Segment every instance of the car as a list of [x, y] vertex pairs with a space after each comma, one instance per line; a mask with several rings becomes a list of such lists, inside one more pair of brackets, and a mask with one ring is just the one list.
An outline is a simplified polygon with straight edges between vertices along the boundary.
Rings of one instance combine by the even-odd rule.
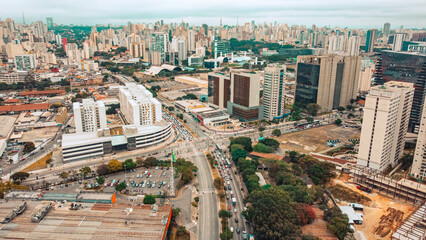
[[235, 218], [235, 222], [238, 223], [238, 218]]
[[236, 230], [237, 234], [240, 234], [240, 229], [237, 228]]
[[231, 210], [231, 208], [232, 207], [228, 206], [228, 210]]
[[229, 195], [226, 195], [226, 199], [229, 200]]
[[237, 213], [237, 209], [235, 207], [234, 209], [234, 213]]
[[166, 172], [163, 172], [163, 176], [166, 176]]
[[230, 231], [233, 233], [234, 230], [233, 227], [230, 227]]

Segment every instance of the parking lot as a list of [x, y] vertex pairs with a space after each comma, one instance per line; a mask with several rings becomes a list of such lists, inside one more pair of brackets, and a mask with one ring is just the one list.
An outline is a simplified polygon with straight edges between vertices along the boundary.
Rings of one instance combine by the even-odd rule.
[[[154, 167], [149, 169], [145, 168], [139, 168], [132, 170], [130, 170], [125, 173], [123, 172], [118, 174], [110, 175], [105, 179], [105, 183], [103, 187], [103, 191], [107, 192], [111, 192], [115, 191], [115, 185], [116, 185], [123, 181], [126, 181], [129, 195], [140, 194], [162, 195], [166, 190], [166, 194], [171, 188], [171, 175], [172, 171], [171, 168], [165, 167]], [[96, 179], [92, 179], [91, 181], [88, 181], [88, 185], [92, 184], [96, 185]]]

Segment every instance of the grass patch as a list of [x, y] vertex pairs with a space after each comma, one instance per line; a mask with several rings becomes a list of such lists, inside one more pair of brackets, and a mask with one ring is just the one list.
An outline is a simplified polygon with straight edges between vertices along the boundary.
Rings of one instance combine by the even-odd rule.
[[339, 185], [331, 185], [333, 186], [328, 186], [327, 188], [334, 197], [347, 202], [359, 203], [363, 204], [368, 203], [372, 200], [371, 199], [363, 195], [343, 186]]
[[24, 172], [28, 172], [37, 170], [47, 168], [48, 163], [46, 162], [50, 160], [53, 154], [53, 151], [45, 156], [24, 169], [20, 171]]

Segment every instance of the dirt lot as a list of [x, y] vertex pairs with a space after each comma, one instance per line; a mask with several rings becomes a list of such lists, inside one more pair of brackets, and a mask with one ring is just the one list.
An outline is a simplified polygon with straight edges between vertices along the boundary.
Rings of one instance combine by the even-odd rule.
[[[391, 239], [392, 232], [384, 238], [374, 234], [374, 231], [379, 224], [381, 216], [387, 214], [386, 211], [389, 208], [393, 208], [401, 211], [405, 213], [402, 219], [405, 219], [416, 209], [412, 206], [399, 201], [395, 201], [387, 197], [380, 195], [375, 192], [369, 194], [358, 190], [354, 184], [345, 183], [339, 180], [335, 180], [334, 183], [342, 185], [347, 187], [354, 191], [358, 192], [372, 199], [372, 203], [368, 206], [364, 206], [363, 216], [364, 222], [362, 225], [354, 225], [355, 229], [363, 232], [367, 239], [372, 240], [387, 239]], [[341, 205], [348, 205], [344, 202], [341, 202]], [[401, 220], [401, 224], [403, 223]]]
[[53, 127], [49, 127], [34, 129], [30, 131], [25, 132], [20, 140], [20, 142], [29, 142], [29, 141], [34, 143], [36, 147], [42, 143], [43, 142], [34, 141], [37, 139], [42, 139], [53, 138], [58, 131], [59, 129], [58, 125]]
[[327, 229], [327, 222], [323, 220], [323, 211], [318, 208], [318, 206], [313, 206], [313, 209], [316, 215], [316, 217], [314, 221], [310, 224], [306, 225], [301, 228], [303, 234], [306, 235], [310, 235], [315, 236], [323, 240], [337, 240], [338, 238], [334, 236], [334, 235], [331, 231]]
[[280, 147], [286, 150], [292, 150], [297, 151], [303, 153], [315, 152], [319, 152], [330, 149], [332, 149], [326, 145], [327, 140], [331, 140], [340, 139], [341, 141], [340, 146], [346, 143], [350, 143], [347, 139], [354, 138], [359, 138], [360, 130], [353, 128], [346, 128], [332, 124], [332, 125], [323, 126], [316, 128], [309, 129], [282, 135], [276, 139], [281, 143]]

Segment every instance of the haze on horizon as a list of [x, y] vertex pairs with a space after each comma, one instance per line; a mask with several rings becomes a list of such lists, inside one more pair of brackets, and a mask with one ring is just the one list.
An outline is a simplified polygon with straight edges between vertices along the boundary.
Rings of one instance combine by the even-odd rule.
[[404, 1], [390, 0], [359, 0], [355, 1], [347, 0], [238, 0], [231, 1], [227, 0], [204, 1], [196, 0], [181, 0], [177, 1], [165, 0], [148, 1], [144, 0], [124, 0], [120, 1], [104, 0], [76, 0], [70, 1], [36, 0], [0, 0], [0, 19], [12, 18], [17, 22], [22, 22], [22, 12], [24, 13], [26, 23], [37, 21], [45, 21], [47, 17], [53, 17], [55, 24], [67, 24], [84, 25], [107, 24], [121, 25], [129, 22], [136, 23], [152, 23], [163, 19], [165, 23], [185, 21], [190, 24], [200, 24], [219, 25], [221, 15], [224, 25], [237, 25], [237, 18], [240, 25], [253, 20], [258, 23], [284, 23], [310, 26], [314, 24], [318, 26], [361, 28], [381, 28], [385, 22], [391, 22], [391, 29], [398, 28], [402, 25], [406, 28], [426, 28], [426, 4], [424, 0], [408, 0]]

